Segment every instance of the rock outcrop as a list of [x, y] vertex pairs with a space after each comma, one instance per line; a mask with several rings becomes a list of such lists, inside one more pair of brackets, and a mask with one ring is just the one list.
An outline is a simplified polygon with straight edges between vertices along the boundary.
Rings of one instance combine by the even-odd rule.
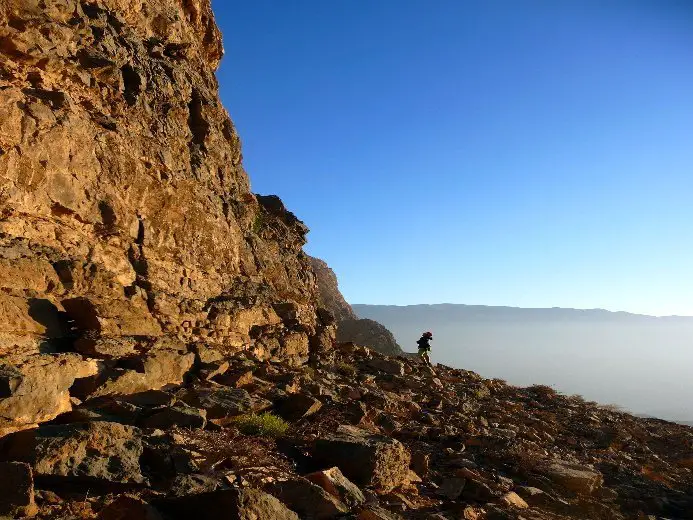
[[368, 346], [384, 354], [395, 356], [400, 355], [404, 353], [394, 337], [391, 331], [377, 321], [365, 318], [343, 320], [338, 324], [337, 333], [337, 338], [338, 342], [353, 342], [359, 345]]
[[383, 325], [373, 320], [359, 318], [344, 298], [339, 289], [337, 277], [333, 270], [322, 260], [310, 256], [310, 261], [317, 280], [320, 305], [330, 311], [334, 316], [337, 322], [337, 341], [342, 342], [352, 342], [372, 348], [382, 353], [390, 355], [400, 355], [404, 353], [391, 332]]
[[[308, 258], [302, 251], [307, 229], [276, 197], [252, 195], [243, 165], [239, 136], [218, 98], [215, 70], [222, 56], [222, 41], [208, 0], [153, 0], [144, 3], [125, 0], [6, 0], [0, 3], [0, 366], [0, 380], [0, 416], [0, 433], [32, 426], [70, 409], [69, 389], [74, 381], [92, 377], [88, 396], [134, 392], [179, 383], [192, 364], [187, 345], [202, 341], [226, 353], [250, 349], [262, 358], [307, 360], [312, 350], [331, 345], [332, 332], [316, 315], [317, 289]], [[75, 351], [100, 363], [62, 356]], [[45, 389], [36, 383], [46, 377]]]

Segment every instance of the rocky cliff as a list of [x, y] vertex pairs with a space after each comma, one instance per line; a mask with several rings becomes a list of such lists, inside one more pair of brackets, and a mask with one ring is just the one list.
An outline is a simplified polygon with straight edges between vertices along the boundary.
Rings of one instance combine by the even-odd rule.
[[351, 342], [372, 348], [382, 353], [390, 355], [399, 355], [404, 353], [391, 332], [383, 324], [371, 319], [362, 319], [357, 316], [352, 308], [345, 300], [339, 289], [337, 276], [331, 268], [322, 260], [310, 256], [310, 261], [317, 280], [319, 299], [319, 304], [330, 311], [334, 316], [337, 322], [337, 340], [341, 342]]
[[187, 345], [201, 341], [228, 352], [251, 348], [259, 357], [307, 359], [309, 349], [331, 344], [331, 332], [316, 317], [316, 284], [303, 248], [307, 228], [274, 197], [253, 196], [243, 167], [239, 136], [218, 98], [215, 70], [222, 56], [222, 43], [208, 0], [3, 0], [0, 6], [0, 361], [5, 367], [5, 401], [0, 402], [0, 430], [30, 426], [71, 408], [68, 390], [75, 379], [91, 378], [88, 392], [114, 393], [179, 381], [194, 358]]

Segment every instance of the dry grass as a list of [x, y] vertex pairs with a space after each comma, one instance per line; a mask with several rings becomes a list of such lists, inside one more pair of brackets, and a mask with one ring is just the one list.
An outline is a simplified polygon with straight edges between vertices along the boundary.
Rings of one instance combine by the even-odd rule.
[[238, 429], [228, 428], [220, 431], [176, 429], [174, 433], [177, 435], [179, 445], [188, 450], [198, 453], [203, 460], [201, 465], [210, 470], [218, 468], [236, 471], [241, 471], [246, 468], [266, 467], [284, 470], [290, 470], [291, 464], [288, 459], [277, 451], [274, 440], [269, 438], [243, 435]]
[[534, 394], [539, 397], [546, 398], [552, 398], [557, 397], [558, 393], [555, 389], [550, 386], [546, 385], [540, 385], [538, 384], [527, 387], [527, 391]]
[[339, 361], [335, 367], [337, 372], [345, 376], [351, 377], [356, 376], [357, 370], [353, 365], [343, 361]]

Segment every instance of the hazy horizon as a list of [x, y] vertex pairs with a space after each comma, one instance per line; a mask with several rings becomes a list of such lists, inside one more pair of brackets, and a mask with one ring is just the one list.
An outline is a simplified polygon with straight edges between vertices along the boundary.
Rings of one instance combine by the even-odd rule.
[[693, 318], [693, 314], [688, 315], [680, 314], [648, 314], [616, 309], [609, 309], [597, 307], [565, 307], [557, 306], [535, 307], [524, 307], [500, 304], [476, 304], [447, 302], [435, 303], [405, 304], [388, 304], [366, 303], [361, 302], [350, 304], [355, 307], [375, 306], [380, 307], [395, 307], [399, 308], [412, 307], [458, 306], [473, 307], [483, 307], [505, 309], [544, 310], [553, 310], [557, 309], [583, 311], [601, 311], [613, 314], [626, 314], [634, 316], [639, 316], [657, 318]]
[[432, 360], [447, 365], [472, 370], [488, 378], [500, 378], [517, 385], [547, 384], [566, 394], [578, 394], [602, 404], [615, 404], [634, 414], [647, 415], [675, 421], [693, 421], [693, 379], [689, 376], [693, 361], [693, 318], [670, 319], [604, 311], [566, 309], [562, 308], [539, 309], [454, 305], [375, 306], [356, 304], [352, 306], [359, 316], [377, 320], [390, 329], [402, 348], [410, 353], [416, 350], [415, 342], [423, 330], [432, 330], [434, 334]]

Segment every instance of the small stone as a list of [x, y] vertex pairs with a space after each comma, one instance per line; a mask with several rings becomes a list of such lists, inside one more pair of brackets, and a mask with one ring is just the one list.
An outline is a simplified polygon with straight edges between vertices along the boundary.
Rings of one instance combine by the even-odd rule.
[[466, 483], [466, 479], [454, 477], [445, 479], [441, 484], [438, 490], [439, 494], [446, 497], [451, 500], [455, 500], [460, 497], [465, 487]]
[[509, 492], [501, 497], [499, 501], [503, 504], [520, 509], [526, 509], [530, 506], [523, 499], [514, 492]]

